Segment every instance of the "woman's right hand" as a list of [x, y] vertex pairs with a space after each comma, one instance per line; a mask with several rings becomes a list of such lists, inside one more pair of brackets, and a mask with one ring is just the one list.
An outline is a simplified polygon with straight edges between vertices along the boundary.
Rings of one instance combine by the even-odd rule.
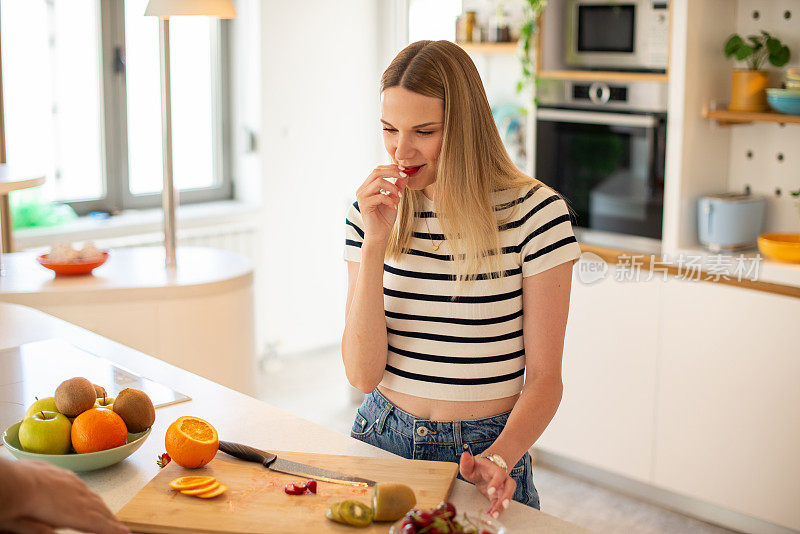
[[[362, 185], [358, 188], [356, 196], [364, 226], [364, 242], [368, 241], [386, 244], [397, 217], [400, 194], [406, 187], [408, 180], [407, 175], [399, 169], [398, 165], [383, 165], [375, 168]], [[386, 179], [391, 177], [398, 178], [394, 184]], [[381, 193], [381, 189], [388, 191], [388, 195]]]

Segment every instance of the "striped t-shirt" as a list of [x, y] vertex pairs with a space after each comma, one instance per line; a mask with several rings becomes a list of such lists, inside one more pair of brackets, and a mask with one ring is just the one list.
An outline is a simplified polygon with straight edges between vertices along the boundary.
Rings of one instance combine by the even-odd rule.
[[[520, 392], [524, 383], [525, 359], [523, 338], [522, 278], [539, 273], [562, 263], [578, 259], [581, 252], [573, 232], [566, 203], [545, 185], [537, 184], [518, 189], [493, 192], [493, 199], [498, 221], [508, 216], [510, 208], [519, 203], [514, 219], [499, 226], [503, 268], [510, 275], [494, 279], [484, 276], [468, 284], [463, 294], [452, 300], [455, 283], [452, 251], [446, 240], [434, 253], [431, 238], [438, 244], [444, 237], [434, 210], [434, 203], [422, 194], [423, 211], [415, 213], [411, 250], [398, 261], [387, 259], [384, 264], [383, 289], [388, 341], [387, 364], [380, 384], [388, 389], [424, 398], [457, 401], [481, 401], [512, 396]], [[344, 260], [360, 262], [364, 228], [358, 205], [355, 201], [347, 210]]]

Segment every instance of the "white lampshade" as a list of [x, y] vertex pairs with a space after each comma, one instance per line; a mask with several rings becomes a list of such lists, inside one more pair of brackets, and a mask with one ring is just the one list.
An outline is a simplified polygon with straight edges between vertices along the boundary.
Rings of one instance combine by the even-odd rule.
[[236, 18], [236, 13], [232, 0], [150, 0], [146, 8], [145, 16], [157, 16], [163, 20], [172, 16], [193, 15], [211, 16], [224, 19]]

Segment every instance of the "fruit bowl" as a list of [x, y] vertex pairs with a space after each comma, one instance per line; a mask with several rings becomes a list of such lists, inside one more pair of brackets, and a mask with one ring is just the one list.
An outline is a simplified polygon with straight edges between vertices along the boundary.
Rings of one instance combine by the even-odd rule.
[[[476, 520], [473, 518], [471, 523], [466, 523], [476, 529], [473, 532], [486, 532], [490, 534], [508, 534], [506, 528], [496, 519], [485, 513], [483, 513], [480, 518]], [[403, 520], [402, 518], [390, 526], [389, 534], [403, 534]], [[456, 517], [457, 521], [464, 523], [463, 519], [460, 517]]]
[[151, 428], [136, 434], [128, 434], [128, 443], [119, 447], [102, 451], [82, 454], [42, 454], [26, 452], [22, 448], [19, 441], [19, 427], [22, 420], [8, 427], [3, 436], [3, 442], [13, 456], [19, 459], [32, 460], [42, 460], [63, 468], [78, 472], [96, 470], [118, 463], [132, 454], [144, 443], [151, 431]]
[[96, 268], [105, 263], [109, 255], [108, 251], [102, 251], [102, 258], [90, 260], [79, 260], [68, 262], [51, 262], [48, 258], [49, 254], [43, 254], [37, 257], [37, 261], [44, 267], [53, 271], [58, 275], [76, 275], [89, 274]]

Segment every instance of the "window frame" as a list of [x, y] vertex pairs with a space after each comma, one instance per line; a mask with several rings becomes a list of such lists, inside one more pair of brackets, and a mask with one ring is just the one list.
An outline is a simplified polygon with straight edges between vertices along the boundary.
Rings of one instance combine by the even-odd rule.
[[[159, 207], [161, 203], [161, 192], [137, 195], [130, 192], [127, 134], [127, 91], [125, 61], [125, 18], [124, 0], [97, 1], [100, 12], [102, 100], [98, 105], [102, 106], [101, 132], [103, 165], [104, 196], [96, 199], [62, 202], [69, 205], [81, 216], [94, 211], [104, 211], [114, 214], [126, 209], [142, 209]], [[213, 99], [212, 120], [214, 175], [217, 186], [179, 191], [179, 204], [188, 204], [232, 199], [234, 195], [232, 168], [230, 78], [230, 43], [231, 35], [230, 20], [218, 20], [216, 26], [217, 31], [212, 33], [211, 53], [213, 82], [212, 95]]]

